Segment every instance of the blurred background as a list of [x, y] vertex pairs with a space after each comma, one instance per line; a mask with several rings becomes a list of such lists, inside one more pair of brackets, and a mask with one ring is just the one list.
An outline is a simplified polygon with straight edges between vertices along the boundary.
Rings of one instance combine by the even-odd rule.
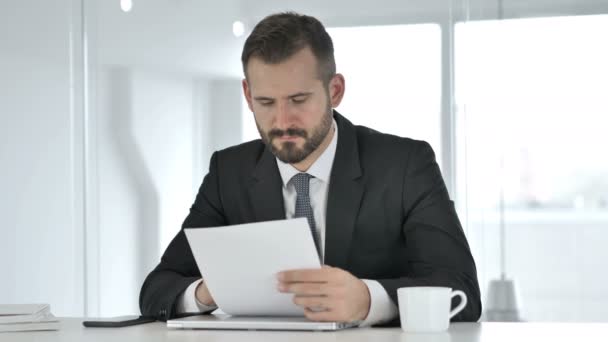
[[[328, 28], [335, 44], [337, 69], [346, 76], [347, 92], [338, 110], [355, 123], [382, 131], [428, 141], [433, 147], [475, 257], [487, 320], [566, 321], [608, 321], [608, 248], [608, 161], [605, 150], [608, 145], [608, 43], [608, 0], [379, 0], [371, 1], [199, 0], [0, 0], [0, 303], [50, 303], [56, 316], [112, 316], [137, 313], [139, 287], [181, 225], [205, 174], [212, 151], [259, 137], [242, 95], [240, 54], [244, 41], [256, 22], [269, 14], [289, 9], [318, 17]], [[496, 297], [495, 281], [509, 284], [506, 296]], [[507, 315], [492, 315], [491, 309]]]

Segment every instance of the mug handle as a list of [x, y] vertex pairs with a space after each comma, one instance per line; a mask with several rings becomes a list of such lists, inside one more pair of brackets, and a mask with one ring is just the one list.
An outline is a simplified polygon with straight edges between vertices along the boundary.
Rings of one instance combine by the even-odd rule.
[[450, 312], [450, 319], [464, 309], [467, 303], [467, 299], [466, 295], [463, 291], [459, 290], [454, 290], [451, 295], [451, 299], [455, 297], [455, 296], [459, 296], [461, 297], [461, 301], [459, 305]]

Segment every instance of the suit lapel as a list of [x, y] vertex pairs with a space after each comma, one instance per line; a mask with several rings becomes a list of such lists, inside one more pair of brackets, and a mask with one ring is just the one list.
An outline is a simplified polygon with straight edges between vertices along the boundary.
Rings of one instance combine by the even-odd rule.
[[253, 172], [251, 184], [249, 188], [249, 198], [254, 210], [255, 221], [265, 221], [285, 219], [285, 214], [283, 197], [282, 192], [282, 180], [276, 162], [275, 158], [269, 150], [265, 148], [260, 159]]
[[325, 264], [344, 269], [347, 265], [351, 242], [356, 220], [359, 210], [364, 188], [362, 173], [359, 156], [355, 127], [346, 119], [335, 111], [335, 117], [338, 127], [338, 142], [331, 172], [327, 203], [326, 222], [325, 255]]

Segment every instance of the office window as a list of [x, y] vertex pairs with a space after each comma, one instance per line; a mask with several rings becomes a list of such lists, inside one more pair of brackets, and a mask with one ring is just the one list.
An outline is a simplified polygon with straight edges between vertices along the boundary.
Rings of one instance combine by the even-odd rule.
[[[455, 30], [455, 55], [457, 115], [457, 167], [460, 216], [467, 221], [469, 234], [480, 268], [480, 285], [485, 288], [489, 280], [499, 278], [501, 273], [516, 280], [519, 288], [521, 316], [524, 320], [600, 321], [608, 318], [608, 295], [605, 291], [608, 276], [604, 270], [608, 252], [604, 245], [608, 238], [608, 161], [605, 150], [608, 145], [608, 127], [606, 94], [608, 75], [608, 46], [605, 42], [608, 29], [608, 15], [562, 17], [457, 23]], [[504, 260], [501, 261], [500, 224], [504, 227]]]
[[[334, 42], [337, 71], [345, 75], [346, 83], [346, 92], [342, 104], [336, 109], [354, 124], [367, 126], [382, 132], [429, 141], [440, 160], [441, 45], [440, 28], [434, 24], [378, 26], [334, 28], [327, 29]], [[243, 137], [244, 141], [259, 138], [253, 116], [244, 103]]]

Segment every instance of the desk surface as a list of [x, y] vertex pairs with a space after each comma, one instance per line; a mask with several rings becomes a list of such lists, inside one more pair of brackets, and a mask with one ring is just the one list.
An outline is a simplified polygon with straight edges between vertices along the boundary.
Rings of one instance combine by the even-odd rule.
[[409, 334], [402, 332], [400, 328], [357, 328], [334, 332], [293, 332], [271, 331], [220, 331], [198, 330], [168, 330], [164, 323], [158, 322], [123, 328], [84, 328], [81, 323], [83, 319], [75, 318], [63, 318], [61, 322], [61, 331], [0, 333], [0, 341], [22, 342], [29, 341], [61, 341], [65, 342], [88, 341], [110, 342], [127, 341], [140, 341], [151, 342], [162, 341], [199, 342], [203, 341], [224, 342], [239, 341], [282, 342], [286, 341], [293, 342], [325, 341], [372, 342], [392, 341], [405, 342], [489, 342], [506, 341], [510, 342], [541, 341], [557, 342], [562, 341], [608, 341], [608, 323], [452, 323], [448, 332], [436, 334]]

